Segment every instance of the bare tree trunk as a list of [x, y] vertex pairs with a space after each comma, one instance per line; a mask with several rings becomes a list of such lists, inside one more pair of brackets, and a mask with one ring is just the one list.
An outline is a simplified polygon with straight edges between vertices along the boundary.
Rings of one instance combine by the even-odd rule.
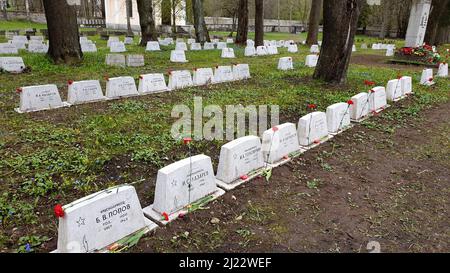
[[450, 16], [447, 7], [449, 3], [449, 0], [433, 0], [432, 3], [432, 10], [431, 10], [424, 41], [428, 44], [433, 45], [435, 45], [438, 31], [439, 28], [442, 20], [444, 16]]
[[172, 32], [174, 35], [177, 31], [176, 20], [176, 11], [177, 1], [179, 0], [172, 0]]
[[255, 0], [255, 46], [260, 46], [264, 45], [264, 5], [263, 0]]
[[230, 34], [227, 36], [231, 38], [232, 37], [233, 37], [234, 32], [236, 29], [236, 22], [237, 20], [236, 15], [237, 11], [235, 9], [232, 15], [232, 25]]
[[380, 29], [379, 38], [383, 39], [386, 38], [389, 21], [389, 15], [390, 11], [389, 4], [389, 0], [382, 0], [381, 6], [383, 10], [382, 24]]
[[246, 43], [248, 36], [248, 6], [248, 0], [241, 0], [239, 1], [238, 20], [238, 25], [236, 37], [235, 42], [237, 44], [246, 44]]
[[102, 18], [105, 19], [106, 19], [106, 11], [105, 0], [101, 0], [101, 10]]
[[322, 8], [322, 4], [323, 0], [313, 0], [311, 6], [309, 22], [307, 40], [307, 44], [310, 45], [317, 44], [318, 42], [319, 25]]
[[157, 36], [154, 18], [153, 17], [153, 5], [152, 0], [137, 0], [137, 6], [139, 15], [141, 31], [141, 41], [140, 46], [146, 46], [148, 41], [157, 41]]
[[355, 36], [357, 28], [358, 19], [363, 0], [324, 0], [324, 19], [323, 42], [319, 59], [313, 77], [316, 79], [321, 79], [327, 82], [340, 84], [345, 82]]
[[127, 35], [133, 35], [132, 29], [131, 28], [132, 6], [132, 1], [130, 0], [126, 0], [126, 8], [127, 26]]
[[202, 0], [193, 0], [192, 3], [194, 19], [194, 25], [196, 38], [196, 42], [203, 44], [208, 40], [207, 37], [207, 32], [208, 32], [205, 21], [204, 17], [204, 13]]
[[77, 23], [77, 18], [75, 6], [71, 6], [64, 0], [44, 0], [44, 5], [48, 31], [49, 41], [49, 49], [48, 54], [55, 63], [63, 63], [70, 64], [78, 62], [82, 59], [83, 55], [79, 41], [79, 31]]
[[8, 19], [7, 8], [7, 4], [6, 0], [2, 0], [1, 5], [2, 5], [1, 7], [4, 19], [6, 22]]

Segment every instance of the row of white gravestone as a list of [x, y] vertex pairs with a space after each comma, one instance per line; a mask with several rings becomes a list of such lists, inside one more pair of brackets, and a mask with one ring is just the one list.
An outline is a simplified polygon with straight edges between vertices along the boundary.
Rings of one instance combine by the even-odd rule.
[[110, 66], [116, 66], [123, 67], [127, 66], [132, 67], [140, 67], [145, 66], [145, 60], [144, 55], [136, 54], [131, 54], [126, 56], [121, 54], [108, 54], [106, 57], [106, 64]]
[[396, 46], [394, 45], [396, 44], [385, 44], [379, 43], [375, 43], [373, 44], [372, 45], [372, 49], [375, 50], [386, 50], [391, 49], [389, 50], [394, 50]]
[[[422, 71], [421, 79], [420, 80], [420, 84], [427, 86], [430, 86], [435, 84], [435, 80], [432, 68], [427, 68]], [[440, 63], [438, 69], [436, 76], [439, 77], [443, 78], [447, 78], [448, 76], [448, 63]]]
[[104, 96], [99, 80], [77, 81], [69, 81], [67, 102], [63, 102], [59, 93], [57, 86], [53, 84], [45, 85], [23, 87], [18, 89], [20, 96], [20, 103], [19, 107], [15, 109], [18, 113], [32, 112], [65, 107], [72, 105], [82, 104], [141, 95], [145, 95], [153, 93], [169, 91], [173, 89], [180, 89], [188, 87], [205, 85], [211, 83], [220, 83], [246, 79], [250, 78], [250, 72], [248, 64], [238, 64], [231, 66], [220, 66], [216, 67], [214, 73], [212, 69], [206, 68], [194, 69], [192, 76], [189, 70], [177, 71], [173, 71], [169, 73], [169, 83], [167, 87], [165, 78], [162, 73], [156, 73], [140, 75], [138, 87], [136, 85], [134, 78], [130, 76], [110, 78], [106, 80], [106, 92]]
[[[294, 69], [293, 58], [291, 57], [283, 57], [279, 59], [278, 66], [278, 70], [287, 71], [285, 70], [290, 70]], [[310, 67], [316, 67], [316, 64], [317, 66], [319, 56], [315, 54], [313, 55], [307, 55], [306, 58], [305, 62], [305, 66]]]
[[97, 48], [95, 43], [91, 40], [90, 40], [86, 37], [80, 37], [80, 41], [81, 49], [83, 53], [88, 53], [97, 52]]
[[[201, 201], [205, 202], [213, 200], [226, 193], [219, 188], [230, 190], [262, 173], [267, 168], [272, 168], [289, 161], [291, 157], [297, 156], [309, 149], [327, 140], [351, 126], [351, 119], [360, 120], [369, 114], [371, 110], [376, 111], [387, 106], [385, 87], [376, 87], [371, 92], [358, 94], [346, 103], [337, 103], [329, 106], [325, 112], [313, 112], [299, 118], [297, 129], [294, 123], [284, 123], [265, 131], [261, 139], [256, 136], [241, 137], [222, 146], [217, 171], [215, 176], [210, 157], [202, 154], [193, 156], [168, 165], [158, 171], [153, 204], [142, 209], [135, 190], [132, 186], [121, 186], [96, 193], [76, 201], [63, 207], [64, 215], [59, 218], [57, 252], [91, 252], [103, 249], [109, 245], [125, 237], [141, 230], [151, 230], [157, 228], [156, 223], [164, 225], [191, 211], [190, 207], [193, 203]], [[411, 76], [400, 79], [403, 92], [412, 91]], [[148, 221], [144, 215], [153, 220], [155, 222]]]

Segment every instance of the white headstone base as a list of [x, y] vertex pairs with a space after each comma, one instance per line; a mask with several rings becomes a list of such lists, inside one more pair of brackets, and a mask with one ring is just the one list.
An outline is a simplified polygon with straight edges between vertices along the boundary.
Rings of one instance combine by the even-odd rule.
[[[168, 221], [166, 221], [160, 213], [156, 212], [153, 208], [153, 204], [143, 209], [144, 215], [149, 218], [153, 221], [163, 226], [164, 226], [180, 217], [180, 215], [185, 215], [189, 213], [188, 209], [184, 208], [176, 212], [169, 215], [168, 216]], [[208, 201], [210, 202], [215, 200], [221, 196], [225, 194], [225, 191], [219, 188], [215, 192], [209, 195], [209, 196], [213, 197]]]
[[216, 182], [217, 186], [225, 190], [225, 191], [229, 191], [234, 189], [243, 184], [249, 182], [255, 178], [259, 176], [263, 173], [264, 169], [265, 168], [261, 168], [256, 170], [255, 170], [247, 174], [245, 179], [241, 178], [238, 179], [230, 183], [226, 183], [218, 179], [216, 179]]
[[310, 150], [320, 145], [321, 144], [326, 142], [333, 138], [335, 136], [332, 134], [327, 134], [329, 135], [322, 138], [323, 139], [316, 140], [311, 144], [308, 146], [306, 146], [300, 145], [301, 149], [305, 150], [306, 151]]

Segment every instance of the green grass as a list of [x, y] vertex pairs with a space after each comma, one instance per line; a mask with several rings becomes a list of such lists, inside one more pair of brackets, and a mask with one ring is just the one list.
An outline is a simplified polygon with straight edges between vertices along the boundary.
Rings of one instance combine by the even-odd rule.
[[30, 22], [26, 20], [16, 20], [6, 21], [2, 20], [1, 22], [0, 20], [0, 31], [3, 30], [22, 30], [35, 28], [38, 29], [46, 29], [47, 25], [45, 24]]
[[[140, 53], [145, 55], [146, 66], [139, 68], [114, 68], [105, 66], [106, 42], [96, 37], [91, 38], [97, 42], [98, 54], [86, 54], [82, 63], [78, 66], [55, 65], [44, 55], [20, 52], [27, 66], [31, 67], [31, 72], [18, 75], [0, 74], [0, 220], [3, 227], [0, 231], [0, 248], [18, 249], [24, 242], [10, 236], [13, 227], [19, 228], [16, 232], [25, 236], [39, 236], [56, 237], [56, 227], [51, 208], [57, 203], [66, 204], [86, 195], [113, 185], [146, 180], [137, 186], [143, 207], [153, 202], [154, 181], [157, 169], [187, 156], [187, 150], [180, 142], [171, 138], [170, 129], [174, 121], [170, 114], [174, 105], [185, 104], [192, 108], [194, 96], [202, 96], [204, 105], [219, 105], [224, 109], [224, 105], [280, 105], [281, 122], [295, 122], [305, 113], [308, 102], [318, 104], [318, 111], [324, 111], [329, 104], [348, 100], [352, 95], [367, 90], [362, 81], [370, 80], [384, 86], [389, 79], [396, 78], [399, 73], [412, 76], [415, 90], [414, 103], [411, 108], [401, 110], [394, 118], [408, 118], [428, 106], [448, 100], [448, 80], [439, 79], [437, 85], [431, 89], [417, 85], [421, 76], [414, 67], [406, 66], [400, 70], [377, 66], [351, 65], [348, 72], [348, 83], [341, 87], [328, 86], [321, 82], [310, 80], [313, 69], [302, 66], [309, 49], [305, 46], [300, 46], [300, 53], [289, 55], [285, 49], [280, 49], [280, 55], [252, 58], [244, 58], [244, 48], [235, 47], [237, 59], [229, 60], [220, 58], [220, 51], [187, 52], [188, 64], [174, 64], [169, 62], [170, 50], [174, 47], [164, 48], [162, 52], [145, 53], [143, 48], [136, 46], [127, 46], [129, 53]], [[13, 109], [19, 105], [19, 96], [15, 93], [16, 87], [53, 83], [57, 85], [64, 100], [67, 96], [67, 80], [100, 79], [104, 91], [106, 76], [133, 76], [136, 80], [140, 74], [180, 69], [190, 69], [232, 63], [250, 63], [252, 79], [245, 81], [179, 90], [165, 93], [113, 101], [89, 104], [31, 114], [17, 114]], [[216, 165], [220, 147], [225, 141], [195, 141], [193, 145], [194, 153], [204, 153], [211, 156]], [[295, 71], [283, 72], [277, 70], [278, 58], [291, 55], [295, 63]], [[266, 39], [303, 39], [303, 35], [269, 33]], [[377, 39], [358, 36], [358, 48], [362, 40], [368, 43]], [[369, 50], [360, 50], [355, 54], [383, 54]]]

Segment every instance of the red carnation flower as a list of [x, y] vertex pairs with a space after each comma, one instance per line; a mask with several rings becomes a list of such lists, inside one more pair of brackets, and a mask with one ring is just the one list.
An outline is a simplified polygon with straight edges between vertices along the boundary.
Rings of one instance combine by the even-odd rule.
[[318, 107], [317, 106], [316, 104], [308, 104], [308, 108], [310, 109], [314, 109]]
[[187, 137], [183, 138], [184, 145], [185, 144], [190, 144], [188, 143], [192, 142], [192, 138], [188, 137]]
[[275, 126], [271, 128], [273, 129], [272, 130], [275, 132], [279, 130], [279, 128]]
[[355, 103], [351, 100], [348, 100], [347, 103], [348, 105], [352, 105]]
[[429, 82], [432, 82], [433, 80], [432, 76], [430, 79], [429, 77]]
[[63, 207], [59, 204], [57, 204], [54, 208], [54, 212], [56, 216], [56, 217], [60, 218], [64, 217], [65, 213]]
[[74, 81], [72, 80], [68, 80], [68, 85], [72, 85]]
[[163, 218], [165, 221], [169, 221], [169, 217], [167, 213], [165, 212], [162, 213]]
[[17, 88], [16, 91], [16, 93], [20, 94], [23, 90], [21, 89], [23, 88]]
[[242, 180], [247, 180], [248, 178], [248, 176], [247, 175], [243, 175], [239, 178]]
[[139, 79], [141, 79], [142, 81], [143, 77], [142, 74], [141, 76], [140, 74]]

